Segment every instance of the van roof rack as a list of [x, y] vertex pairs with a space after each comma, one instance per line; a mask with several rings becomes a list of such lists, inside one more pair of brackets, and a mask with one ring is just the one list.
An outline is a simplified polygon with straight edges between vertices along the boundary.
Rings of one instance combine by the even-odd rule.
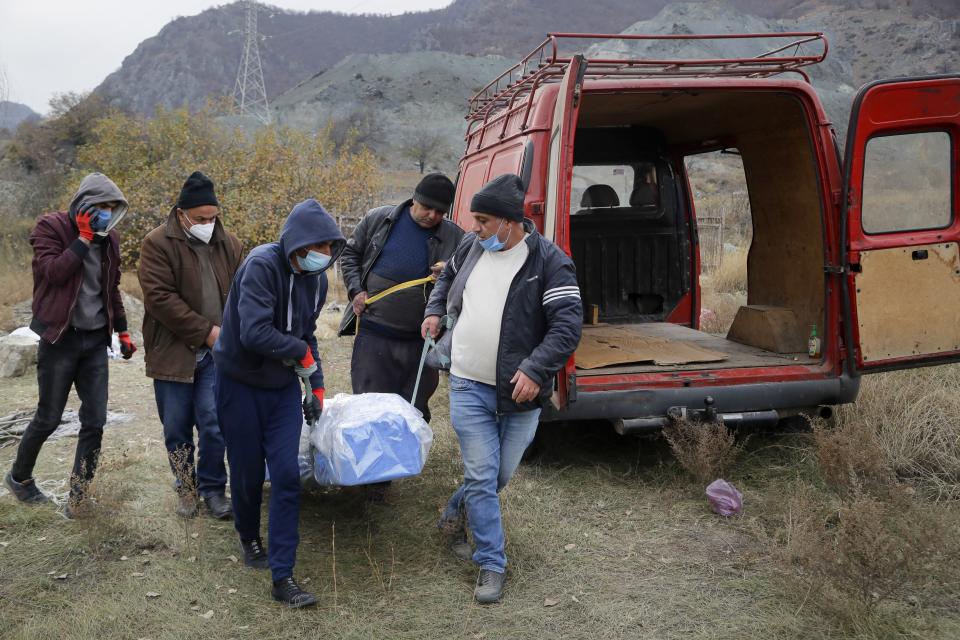
[[[809, 76], [800, 68], [822, 62], [827, 55], [828, 43], [822, 32], [780, 32], [775, 33], [727, 34], [606, 34], [548, 33], [547, 39], [521, 60], [484, 87], [470, 99], [467, 119], [470, 123], [469, 131], [475, 122], [488, 122], [492, 115], [506, 108], [510, 113], [526, 107], [522, 128], [526, 128], [533, 96], [540, 85], [561, 80], [573, 56], [561, 56], [558, 46], [559, 39], [598, 40], [665, 40], [669, 41], [751, 39], [791, 39], [786, 44], [753, 57], [706, 59], [586, 58], [585, 79], [636, 79], [656, 77], [741, 77], [762, 78], [784, 73], [797, 73], [809, 84]], [[815, 48], [815, 53], [801, 53], [805, 44]]]

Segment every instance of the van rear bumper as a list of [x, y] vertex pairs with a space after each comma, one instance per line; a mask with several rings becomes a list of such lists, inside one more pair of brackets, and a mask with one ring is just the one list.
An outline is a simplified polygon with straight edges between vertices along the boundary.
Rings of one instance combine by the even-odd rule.
[[691, 412], [704, 410], [708, 396], [713, 399], [712, 407], [719, 413], [730, 413], [805, 409], [825, 405], [835, 405], [853, 402], [859, 393], [860, 378], [843, 375], [839, 377], [791, 382], [692, 387], [650, 388], [610, 391], [589, 391], [582, 387], [577, 388], [576, 398], [565, 410], [559, 411], [551, 406], [543, 408], [540, 421], [581, 420], [603, 419], [610, 420], [665, 417], [673, 408], [685, 408]]

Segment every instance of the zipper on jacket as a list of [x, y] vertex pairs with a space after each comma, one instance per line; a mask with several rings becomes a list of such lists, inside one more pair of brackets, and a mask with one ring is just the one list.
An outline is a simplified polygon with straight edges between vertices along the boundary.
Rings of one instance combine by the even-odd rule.
[[[58, 333], [53, 343], [59, 342], [64, 332], [69, 325], [69, 322], [77, 301], [79, 297], [79, 293], [82, 287], [83, 281], [83, 273], [81, 272], [81, 276], [73, 298], [69, 307], [65, 322]], [[81, 270], [83, 269], [83, 259], [81, 259]], [[108, 316], [108, 325], [109, 323], [109, 314]], [[69, 244], [68, 249], [69, 251]]]
[[[524, 270], [527, 264], [533, 256], [532, 250], [528, 255], [527, 259], [514, 276], [511, 282], [505, 302], [503, 314], [501, 318], [501, 323], [496, 362], [496, 367], [497, 383], [496, 385], [497, 391], [496, 395], [497, 399], [496, 414], [498, 418], [505, 413], [500, 408], [499, 380], [500, 358], [502, 348], [504, 332], [504, 321], [509, 305], [510, 299], [514, 286]], [[526, 238], [522, 241], [526, 242]]]

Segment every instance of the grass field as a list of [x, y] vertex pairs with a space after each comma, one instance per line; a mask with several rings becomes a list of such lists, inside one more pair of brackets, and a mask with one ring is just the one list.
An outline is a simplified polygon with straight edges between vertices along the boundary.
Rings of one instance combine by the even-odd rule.
[[[911, 500], [930, 512], [947, 540], [938, 548], [920, 547], [922, 564], [894, 567], [856, 554], [890, 540], [874, 530], [870, 540], [830, 535], [846, 529], [846, 499], [824, 480], [814, 435], [753, 435], [727, 475], [745, 494], [745, 515], [724, 520], [710, 511], [701, 486], [678, 464], [663, 439], [622, 439], [603, 424], [543, 428], [539, 456], [522, 466], [502, 496], [510, 564], [503, 603], [482, 608], [471, 601], [475, 569], [452, 558], [441, 545], [435, 527], [441, 505], [461, 476], [456, 439], [448, 423], [444, 386], [433, 399], [435, 444], [423, 475], [395, 483], [386, 504], [366, 507], [358, 490], [335, 489], [303, 495], [297, 576], [321, 597], [318, 608], [295, 613], [270, 601], [268, 575], [242, 567], [232, 526], [202, 517], [186, 522], [173, 515], [174, 498], [152, 392], [139, 352], [132, 362], [111, 361], [110, 410], [131, 413], [133, 421], [105, 432], [103, 465], [97, 480], [98, 505], [87, 518], [66, 522], [51, 506], [23, 507], [7, 495], [0, 497], [0, 637], [5, 639], [344, 638], [960, 638], [960, 571], [955, 556], [960, 512], [956, 501], [926, 493], [927, 479], [914, 475]], [[35, 473], [45, 488], [63, 496], [76, 440], [49, 441]], [[329, 392], [347, 391], [350, 342], [331, 338], [336, 314], [328, 314], [322, 337]], [[917, 374], [896, 374], [865, 382], [864, 399], [874, 405], [844, 412], [839, 423], [858, 426], [857, 415], [882, 416], [891, 387], [918, 382]], [[36, 380], [30, 375], [1, 383], [0, 416], [36, 402]], [[822, 556], [854, 569], [854, 586], [810, 560]], [[903, 588], [861, 598], [863, 583], [871, 590], [875, 574], [898, 581]], [[950, 375], [927, 375], [924, 382], [956, 391], [955, 369], [940, 369]], [[0, 448], [0, 469], [8, 469], [15, 450]], [[824, 527], [799, 526], [818, 513], [826, 517]], [[956, 468], [948, 468], [941, 482], [957, 484]]]

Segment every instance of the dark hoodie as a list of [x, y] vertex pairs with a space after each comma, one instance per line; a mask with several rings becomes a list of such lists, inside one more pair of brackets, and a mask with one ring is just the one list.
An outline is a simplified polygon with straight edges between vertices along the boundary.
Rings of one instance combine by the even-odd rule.
[[302, 360], [309, 346], [318, 365], [317, 371], [311, 378], [312, 389], [322, 388], [324, 384], [315, 334], [317, 317], [325, 302], [328, 284], [325, 272], [296, 273], [291, 265], [290, 256], [295, 250], [317, 243], [331, 242], [332, 265], [344, 248], [345, 240], [334, 220], [316, 200], [310, 199], [296, 205], [285, 222], [279, 242], [260, 245], [251, 251], [236, 273], [226, 302], [221, 332], [214, 348], [214, 356], [219, 372], [250, 386], [271, 389], [286, 387], [296, 376], [294, 369], [283, 361]]
[[[127, 210], [127, 201], [118, 187], [102, 173], [91, 173], [84, 178], [67, 211], [47, 214], [41, 217], [30, 236], [34, 254], [32, 264], [34, 285], [32, 330], [49, 342], [57, 342], [74, 319], [75, 312], [82, 299], [85, 306], [85, 320], [91, 324], [76, 322], [83, 328], [100, 327], [105, 321], [108, 331], [125, 331], [128, 326], [119, 292], [120, 268], [119, 237], [116, 231], [107, 231], [105, 235], [97, 235], [95, 244], [89, 245], [80, 240], [75, 218], [82, 205], [92, 205], [113, 201], [120, 203], [115, 209], [108, 229], [112, 229]], [[94, 320], [101, 313], [105, 316], [100, 320]]]

